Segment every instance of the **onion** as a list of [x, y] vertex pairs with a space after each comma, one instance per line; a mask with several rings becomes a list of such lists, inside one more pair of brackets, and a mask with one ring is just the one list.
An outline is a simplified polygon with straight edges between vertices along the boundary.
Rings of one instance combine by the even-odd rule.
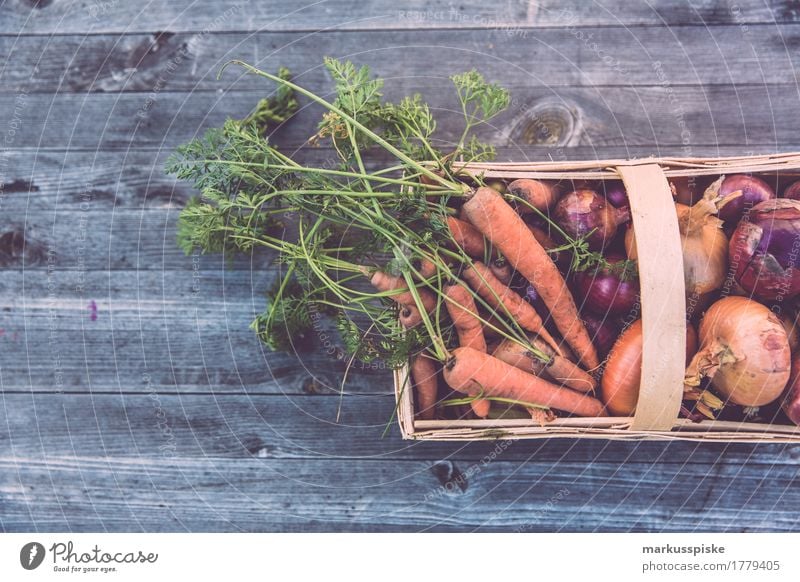
[[[684, 278], [687, 297], [700, 297], [720, 288], [725, 280], [727, 272], [728, 241], [722, 229], [722, 221], [714, 215], [720, 206], [724, 206], [728, 201], [714, 196], [716, 191], [713, 184], [706, 192], [706, 196], [692, 206], [675, 203], [682, 243]], [[634, 229], [630, 228], [625, 233], [625, 247], [627, 256], [631, 259], [637, 259]], [[714, 183], [720, 184], [721, 179]]]
[[603, 358], [609, 353], [620, 332], [619, 325], [612, 319], [598, 316], [591, 313], [582, 313], [581, 318], [597, 350], [600, 357]]
[[580, 298], [584, 301], [581, 307], [599, 315], [612, 316], [620, 316], [628, 314], [638, 302], [639, 288], [638, 277], [630, 274], [623, 280], [619, 267], [623, 264], [625, 259], [618, 255], [609, 255], [607, 259], [612, 268], [602, 268], [577, 272], [574, 277], [576, 298]]
[[791, 184], [784, 190], [783, 195], [784, 198], [796, 200], [800, 200], [800, 179]]
[[762, 406], [776, 400], [784, 390], [790, 375], [791, 356], [786, 330], [772, 311], [764, 305], [743, 297], [726, 297], [713, 304], [704, 315], [699, 328], [701, 348], [692, 360], [686, 371], [685, 383], [690, 392], [698, 387], [704, 378], [709, 378], [713, 387], [726, 401], [748, 407]]
[[671, 178], [669, 182], [676, 202], [689, 206], [694, 204], [703, 197], [704, 192], [713, 180], [713, 177], [705, 176], [682, 176]]
[[547, 182], [530, 179], [519, 179], [512, 182], [508, 185], [508, 192], [513, 195], [523, 199], [526, 203], [519, 202], [518, 207], [519, 214], [527, 214], [535, 212], [529, 207], [531, 206], [542, 212], [546, 212], [553, 204], [557, 196], [557, 191], [555, 187]]
[[791, 374], [786, 390], [786, 394], [782, 404], [782, 408], [791, 421], [800, 426], [800, 354], [796, 354], [792, 359]]
[[749, 219], [740, 222], [731, 238], [729, 253], [734, 270], [734, 278], [747, 293], [763, 301], [781, 301], [795, 297], [800, 293], [800, 262], [797, 257], [800, 252], [800, 201], [785, 199], [774, 199], [758, 204], [749, 213]]
[[629, 202], [628, 197], [623, 182], [619, 180], [609, 180], [603, 182], [604, 194], [609, 203], [618, 208], [629, 207]]
[[[757, 177], [743, 174], [736, 174], [723, 179], [721, 185], [715, 182], [710, 188], [718, 187], [718, 192], [713, 193], [717, 197], [723, 199], [730, 198], [729, 202], [719, 208], [718, 217], [725, 222], [731, 224], [737, 223], [745, 213], [757, 204], [776, 197], [773, 189], [763, 180]], [[741, 196], [730, 196], [741, 191]]]
[[586, 237], [589, 247], [595, 250], [602, 250], [615, 235], [618, 226], [630, 220], [630, 212], [628, 208], [616, 208], [608, 203], [603, 197], [593, 190], [586, 188], [582, 188], [564, 195], [557, 203], [554, 210], [554, 219], [567, 234], [576, 239]]
[[[615, 343], [607, 360], [601, 383], [601, 397], [610, 415], [615, 416], [631, 416], [635, 412], [640, 388], [643, 343], [642, 332], [642, 320], [640, 319], [624, 330]], [[696, 349], [697, 343], [697, 337], [693, 326], [687, 322], [686, 360], [689, 360]]]

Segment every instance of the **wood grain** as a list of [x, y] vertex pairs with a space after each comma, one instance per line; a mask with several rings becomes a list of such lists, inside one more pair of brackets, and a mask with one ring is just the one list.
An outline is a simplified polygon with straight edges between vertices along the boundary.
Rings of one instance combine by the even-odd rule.
[[513, 27], [561, 27], [573, 25], [642, 25], [683, 24], [714, 25], [736, 23], [748, 24], [798, 21], [797, 5], [790, 0], [738, 0], [735, 4], [719, 0], [651, 0], [646, 3], [634, 3], [623, 0], [595, 0], [590, 3], [579, 0], [540, 0], [533, 2], [505, 0], [489, 3], [473, 0], [463, 0], [457, 4], [444, 0], [363, 0], [357, 13], [349, 0], [327, 0], [323, 2], [309, 2], [241, 0], [223, 3], [213, 0], [154, 0], [143, 6], [135, 3], [94, 1], [77, 6], [67, 0], [37, 2], [33, 0], [11, 0], [3, 5], [6, 15], [0, 23], [0, 33], [15, 34], [22, 32], [40, 34], [57, 33], [168, 31], [230, 31], [347, 29], [352, 30], [424, 28], [431, 29]]
[[15, 66], [0, 68], [0, 91], [14, 94], [40, 92], [76, 93], [99, 92], [141, 92], [155, 100], [163, 92], [226, 91], [235, 78], [237, 90], [272, 91], [271, 84], [260, 78], [228, 70], [221, 81], [216, 80], [222, 64], [237, 58], [273, 72], [280, 66], [289, 67], [300, 83], [315, 91], [329, 91], [330, 84], [322, 63], [325, 56], [345, 58], [368, 66], [405, 92], [422, 91], [425, 95], [432, 82], [446, 81], [455, 72], [476, 68], [504, 86], [568, 87], [606, 85], [765, 84], [794, 83], [800, 25], [749, 26], [731, 25], [712, 27], [684, 26], [627, 27], [617, 26], [551, 28], [532, 30], [493, 28], [470, 31], [448, 30], [382, 30], [358, 32], [291, 33], [285, 32], [231, 33], [180, 33], [63, 35], [48, 38], [0, 36], [0, 55]]
[[[653, 151], [672, 146], [682, 146], [692, 155], [696, 146], [738, 145], [744, 152], [751, 146], [772, 146], [797, 143], [800, 121], [795, 113], [798, 100], [796, 88], [784, 85], [710, 86], [643, 87], [598, 87], [550, 89], [533, 85], [526, 87], [511, 87], [515, 103], [478, 133], [496, 145], [538, 145], [606, 147], [650, 147]], [[75, 148], [93, 150], [122, 149], [120, 161], [124, 161], [124, 150], [146, 147], [168, 151], [203, 133], [205, 129], [222, 124], [228, 116], [244, 118], [261, 96], [251, 92], [235, 92], [223, 96], [210, 93], [163, 93], [144, 119], [136, 115], [148, 97], [136, 94], [89, 94], [76, 99], [71, 95], [30, 94], [21, 120], [25, 130], [15, 135], [14, 148]], [[461, 126], [449, 83], [434, 79], [426, 93], [440, 121], [437, 138], [444, 147], [458, 139]], [[276, 131], [275, 141], [291, 151], [314, 134], [319, 113], [299, 115]], [[0, 108], [13, 107], [14, 96], [0, 94]]]
[[[109, 457], [130, 458], [177, 456], [182, 458], [357, 459], [410, 459], [477, 463], [496, 448], [497, 442], [458, 443], [401, 441], [392, 415], [395, 399], [389, 394], [347, 394], [342, 401], [334, 394], [175, 394], [152, 389], [145, 393], [105, 394], [6, 393], [0, 397], [0, 449], [2, 454], [28, 458], [89, 456], [98, 451]], [[591, 463], [709, 465], [716, 463], [744, 466], [771, 464], [797, 465], [800, 461], [800, 446], [672, 442], [608, 442], [589, 440], [554, 439], [503, 443], [503, 461]], [[387, 422], [390, 426], [387, 436], [382, 437]]]
[[246, 459], [118, 458], [95, 453], [88, 457], [0, 458], [0, 488], [3, 498], [2, 530], [6, 531], [400, 531], [438, 530], [535, 531], [709, 531], [720, 532], [793, 531], [797, 526], [795, 507], [800, 493], [792, 485], [797, 473], [796, 465], [775, 464], [755, 465], [750, 473], [733, 464], [696, 465], [626, 464], [623, 472], [616, 463], [508, 462], [501, 459], [481, 465], [457, 465], [456, 481], [452, 465], [412, 460]]

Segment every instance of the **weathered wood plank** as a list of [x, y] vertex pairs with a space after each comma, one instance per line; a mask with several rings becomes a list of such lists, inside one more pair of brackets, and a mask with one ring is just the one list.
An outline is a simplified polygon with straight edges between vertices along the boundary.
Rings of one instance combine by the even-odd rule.
[[456, 5], [446, 0], [366, 0], [359, 3], [357, 12], [349, 0], [327, 0], [324, 4], [308, 2], [242, 0], [223, 2], [211, 0], [159, 0], [148, 3], [145, 10], [140, 5], [112, 0], [97, 0], [77, 5], [69, 0], [38, 2], [31, 0], [11, 0], [4, 3], [4, 17], [0, 24], [0, 34], [31, 34], [100, 32], [199, 31], [317, 30], [330, 28], [356, 30], [395, 28], [431, 28], [564, 27], [574, 21], [580, 25], [632, 25], [758, 23], [799, 20], [796, 5], [790, 0], [739, 0], [734, 3], [721, 0], [655, 0], [639, 3], [622, 0], [599, 0], [589, 3], [578, 0], [539, 0], [535, 2], [505, 0], [489, 3], [473, 0], [463, 0]]
[[800, 500], [800, 490], [792, 486], [797, 474], [797, 465], [701, 465], [544, 462], [507, 462], [500, 457], [464, 473], [467, 482], [446, 479], [453, 466], [432, 468], [424, 461], [346, 459], [338, 462], [315, 459], [170, 459], [97, 457], [81, 458], [55, 456], [39, 459], [7, 457], [0, 460], [0, 499], [3, 509], [0, 525], [4, 531], [269, 531], [490, 530], [523, 531], [797, 531], [798, 517], [794, 508]]
[[[796, 465], [800, 462], [800, 448], [796, 445], [768, 445], [672, 442], [614, 442], [562, 439], [508, 442], [450, 443], [401, 441], [393, 416], [394, 402], [392, 395], [347, 395], [342, 399], [320, 395], [234, 395], [164, 394], [152, 389], [146, 394], [0, 394], [0, 455], [24, 459], [74, 456], [87, 457], [99, 453], [104, 456], [126, 458], [267, 458], [271, 459], [338, 458], [420, 459], [436, 462], [478, 463], [501, 445], [503, 461], [587, 463], [710, 465], [715, 463], [738, 464], [754, 472], [756, 466], [768, 464]], [[387, 422], [391, 424], [388, 436], [382, 436]]]
[[[551, 28], [531, 31], [496, 29], [469, 31], [384, 30], [371, 32], [289, 33], [228, 33], [208, 35], [160, 33], [125, 35], [56, 36], [44, 42], [39, 36], [0, 37], [0, 57], [14, 65], [0, 69], [0, 91], [13, 94], [39, 92], [142, 92], [141, 107], [165, 92], [219, 91], [228, 88], [238, 73], [229, 71], [221, 82], [216, 79], [222, 64], [232, 59], [242, 59], [271, 72], [287, 65], [302, 84], [315, 91], [326, 91], [331, 86], [322, 63], [325, 56], [347, 58], [371, 66], [375, 72], [406, 92], [425, 90], [434, 82], [446, 81], [454, 72], [476, 68], [506, 86], [564, 86], [688, 84], [794, 84], [800, 28], [795, 24], [774, 26], [642, 27]], [[271, 91], [270, 83], [255, 76], [243, 76], [235, 85], [236, 90]]]
[[[145, 391], [151, 388], [160, 392], [295, 393], [338, 391], [347, 361], [329, 325], [319, 320], [308, 340], [315, 348], [298, 357], [269, 351], [249, 328], [250, 321], [264, 308], [264, 293], [276, 276], [275, 269], [260, 271], [205, 271], [200, 266], [183, 271], [153, 271], [85, 272], [74, 271], [4, 272], [0, 289], [0, 371], [0, 390], [50, 391]], [[391, 377], [376, 367], [357, 363], [347, 385], [348, 390], [390, 393]]]
[[[27, 149], [0, 152], [5, 171], [0, 170], [2, 196], [0, 200], [1, 208], [10, 217], [21, 217], [30, 212], [47, 211], [58, 213], [65, 211], [100, 212], [181, 208], [195, 192], [189, 185], [164, 175], [162, 168], [169, 151], [165, 150], [130, 150], [121, 155], [119, 151], [108, 151]], [[573, 160], [636, 158], [652, 156], [679, 156], [684, 153], [681, 145], [603, 146], [538, 146], [519, 143], [516, 147], [503, 146], [498, 149], [498, 161], [530, 161], [554, 159]], [[800, 138], [796, 143], [784, 142], [778, 145], [734, 146], [698, 146], [692, 148], [694, 155], [712, 157], [800, 150]], [[332, 151], [322, 148], [306, 148], [296, 159], [311, 163], [323, 164], [334, 156]]]
[[[743, 150], [758, 145], [775, 147], [784, 143], [796, 143], [800, 124], [796, 111], [798, 100], [797, 87], [785, 85], [636, 87], [547, 88], [532, 86], [511, 88], [515, 99], [511, 107], [480, 132], [489, 141], [498, 145], [576, 145], [600, 147], [650, 147], [654, 149], [685, 145], [690, 154], [696, 146], [738, 145]], [[251, 92], [234, 92], [224, 96], [208, 93], [179, 94], [163, 92], [143, 120], [136, 114], [148, 97], [137, 94], [93, 94], [77, 99], [70, 95], [29, 94], [13, 146], [17, 148], [37, 147], [97, 149], [144, 147], [171, 149], [231, 117], [245, 117], [260, 96]], [[446, 81], [433, 79], [427, 92], [439, 118], [441, 130], [437, 136], [443, 144], [453, 143], [460, 135], [460, 124], [454, 110], [453, 95]], [[314, 131], [318, 117], [310, 112], [296, 117], [276, 132], [276, 141], [291, 149], [303, 143]], [[13, 107], [14, 96], [1, 95], [0, 108]]]
[[[0, 228], [0, 267], [34, 269], [75, 269], [83, 271], [148, 270], [183, 269], [192, 264], [192, 258], [185, 255], [176, 243], [176, 224], [179, 209], [150, 209], [145, 211], [123, 210], [114, 212], [102, 211], [97, 212], [64, 210], [38, 211], [10, 217]], [[266, 268], [270, 263], [271, 255], [256, 248], [252, 253], [238, 259], [230, 267], [249, 269]], [[224, 258], [220, 255], [202, 258], [208, 268], [224, 268]]]
[[[234, 317], [217, 325], [201, 324], [201, 318], [187, 308], [167, 323], [141, 314], [141, 330], [94, 329], [90, 319], [81, 330], [2, 328], [0, 362], [2, 370], [2, 391], [82, 392], [156, 391], [178, 393], [279, 393], [296, 394], [321, 392], [338, 393], [348, 360], [336, 348], [330, 330], [318, 332], [321, 339], [316, 349], [302, 352], [300, 357], [268, 350], [248, 327], [248, 317]], [[387, 394], [393, 389], [390, 374], [374, 365], [356, 363], [348, 379], [346, 390]]]

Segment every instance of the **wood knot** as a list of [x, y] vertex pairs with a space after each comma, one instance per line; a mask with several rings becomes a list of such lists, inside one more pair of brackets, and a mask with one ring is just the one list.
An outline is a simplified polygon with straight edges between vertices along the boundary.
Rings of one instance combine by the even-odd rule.
[[576, 111], [560, 103], [545, 102], [547, 103], [539, 103], [527, 108], [513, 120], [507, 139], [507, 145], [528, 145], [558, 147], [575, 145], [580, 137], [581, 129], [580, 118]]
[[462, 494], [466, 492], [468, 488], [468, 481], [466, 475], [460, 471], [454, 463], [450, 461], [441, 461], [434, 464], [430, 470], [437, 479], [446, 493], [453, 494]]
[[14, 267], [24, 265], [30, 266], [44, 262], [47, 252], [41, 244], [31, 240], [26, 240], [25, 232], [23, 228], [17, 228], [0, 234], [0, 267]]

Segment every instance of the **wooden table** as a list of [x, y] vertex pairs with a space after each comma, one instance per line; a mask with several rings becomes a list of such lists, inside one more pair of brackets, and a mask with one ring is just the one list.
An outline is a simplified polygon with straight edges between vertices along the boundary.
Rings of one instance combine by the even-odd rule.
[[[302, 84], [321, 92], [331, 87], [321, 65], [323, 55], [347, 57], [389, 79], [385, 92], [391, 99], [418, 90], [436, 107], [445, 141], [457, 132], [448, 75], [474, 67], [512, 90], [512, 108], [484, 131], [505, 160], [663, 155], [718, 155], [800, 150], [797, 73], [800, 15], [796, 2], [774, 0], [626, 2], [622, 0], [475, 1], [402, 0], [244, 1], [228, 5], [210, 0], [94, 1], [10, 0], [0, 5], [0, 113], [2, 195], [0, 199], [0, 399], [0, 529], [7, 531], [173, 531], [464, 530], [543, 531], [694, 530], [751, 531], [798, 529], [798, 446], [574, 441], [516, 442], [498, 452], [493, 444], [433, 444], [402, 441], [395, 425], [381, 437], [394, 408], [389, 373], [366, 369], [350, 376], [343, 399], [339, 394], [344, 363], [322, 350], [301, 359], [267, 351], [248, 328], [276, 271], [265, 254], [236, 260], [227, 267], [219, 256], [184, 256], [175, 245], [175, 217], [193, 191], [163, 174], [162, 164], [172, 148], [230, 116], [242, 117], [273, 86], [230, 70], [218, 81], [215, 74], [226, 60], [240, 57], [270, 71], [286, 64]], [[274, 135], [291, 152], [311, 133], [318, 110], [312, 108]]]

